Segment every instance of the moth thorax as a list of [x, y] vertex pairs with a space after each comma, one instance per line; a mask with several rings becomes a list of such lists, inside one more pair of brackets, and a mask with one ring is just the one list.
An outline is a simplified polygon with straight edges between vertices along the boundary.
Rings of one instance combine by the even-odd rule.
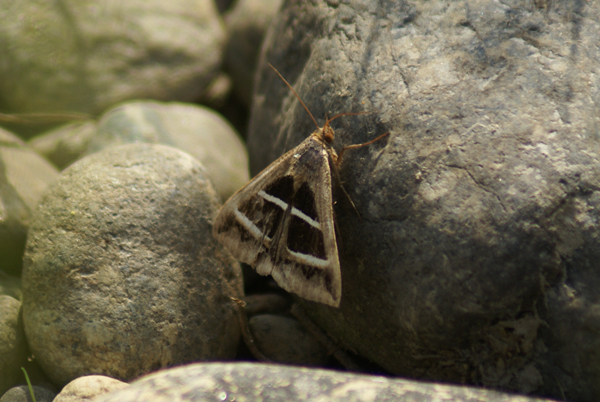
[[335, 136], [334, 131], [327, 123], [322, 129], [322, 138], [329, 144], [331, 144], [333, 141]]

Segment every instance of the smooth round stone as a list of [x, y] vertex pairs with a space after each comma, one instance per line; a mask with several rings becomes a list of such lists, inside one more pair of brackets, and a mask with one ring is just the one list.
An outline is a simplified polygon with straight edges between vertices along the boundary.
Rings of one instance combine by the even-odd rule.
[[78, 402], [90, 400], [97, 396], [128, 387], [129, 384], [110, 377], [97, 375], [90, 375], [77, 378], [66, 385], [52, 402]]
[[51, 380], [61, 385], [86, 374], [103, 374], [126, 381], [157, 369], [193, 361], [232, 358], [236, 354], [239, 338], [238, 320], [230, 297], [243, 297], [241, 268], [211, 236], [211, 221], [218, 209], [218, 197], [201, 164], [188, 154], [168, 146], [149, 144], [130, 144], [111, 148], [84, 158], [67, 168], [42, 200], [33, 219], [27, 245], [23, 276], [23, 320], [31, 350]]
[[263, 314], [252, 317], [249, 321], [249, 327], [254, 338], [255, 343], [258, 349], [267, 357], [275, 362], [310, 366], [321, 366], [326, 364], [328, 360], [327, 351], [323, 345], [295, 319], [276, 315], [267, 314]]
[[249, 181], [248, 158], [246, 149], [239, 136], [230, 124], [220, 115], [211, 109], [196, 105], [180, 103], [166, 103], [151, 101], [136, 101], [120, 105], [110, 110], [100, 118], [96, 133], [88, 144], [87, 153], [92, 153], [108, 147], [121, 144], [143, 142], [170, 145], [189, 153], [202, 163], [222, 200], [226, 200], [236, 191]]
[[2, 294], [0, 289], [0, 395], [20, 382], [23, 377], [23, 373], [20, 368], [26, 360], [28, 351], [26, 338], [23, 329], [22, 319], [19, 314], [21, 302], [10, 296]]
[[263, 294], [247, 295], [244, 299], [245, 304], [245, 309], [248, 315], [251, 316], [259, 314], [284, 314], [289, 310], [292, 303], [289, 297], [285, 297], [284, 295], [273, 293], [265, 293]]
[[56, 179], [58, 172], [53, 166], [40, 156], [26, 147], [23, 141], [10, 132], [0, 128], [0, 271], [19, 276], [21, 272], [23, 255], [30, 218], [42, 194], [51, 183]]
[[166, 2], [158, 0], [133, 0], [121, 2], [101, 2], [84, 0], [60, 2], [21, 1], [4, 3], [0, 19], [0, 41], [3, 45], [3, 61], [0, 65], [0, 104], [9, 112], [57, 112], [72, 111], [97, 114], [119, 101], [145, 98], [188, 101], [200, 99], [219, 75], [226, 32], [212, 0], [177, 0]]

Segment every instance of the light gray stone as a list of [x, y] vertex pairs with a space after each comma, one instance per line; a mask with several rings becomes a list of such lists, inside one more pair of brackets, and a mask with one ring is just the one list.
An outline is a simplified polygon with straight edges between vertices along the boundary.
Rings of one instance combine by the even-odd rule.
[[127, 388], [130, 384], [109, 377], [97, 375], [90, 375], [77, 378], [66, 385], [52, 402], [79, 402], [90, 401], [95, 397], [122, 389]]
[[10, 132], [0, 128], [0, 271], [14, 275], [19, 276], [21, 272], [24, 248], [31, 215], [44, 191], [54, 181], [58, 174], [57, 170], [49, 163], [37, 154], [26, 147], [23, 141]]
[[[0, 398], [0, 402], [33, 402], [29, 388], [26, 386], [19, 386], [12, 388], [8, 391]], [[52, 391], [46, 388], [38, 386], [32, 386], [36, 402], [52, 402], [56, 394]]]
[[400, 402], [417, 401], [490, 402], [540, 402], [548, 400], [530, 398], [482, 389], [395, 379], [377, 376], [359, 375], [335, 371], [320, 370], [287, 366], [246, 363], [233, 364], [221, 363], [196, 364], [158, 372], [137, 380], [128, 388], [98, 397], [93, 402], [130, 402], [137, 401], [160, 402], [171, 402], [175, 400], [196, 401], [216, 400], [229, 401], [345, 401], [396, 401]]
[[110, 2], [100, 3], [90, 0], [83, 1], [43, 2], [33, 1], [4, 2], [0, 22], [0, 53], [4, 56], [0, 67], [0, 104], [6, 112], [57, 112], [74, 111], [97, 114], [119, 101], [136, 98], [189, 101], [198, 99], [218, 76], [225, 39], [224, 25], [212, 0], [143, 1]]
[[82, 375], [103, 374], [123, 380], [129, 380], [156, 369], [199, 360], [232, 358], [236, 354], [239, 338], [238, 318], [231, 297], [243, 297], [240, 265], [211, 237], [211, 221], [218, 208], [218, 197], [201, 164], [188, 154], [168, 146], [149, 144], [129, 144], [104, 150], [84, 158], [67, 168], [41, 201], [32, 222], [27, 244], [23, 276], [23, 319], [31, 351], [53, 382], [62, 385]]
[[159, 143], [176, 147], [192, 155], [204, 166], [222, 201], [226, 200], [249, 180], [247, 151], [239, 136], [228, 122], [219, 114], [208, 108], [191, 104], [175, 103], [165, 103], [149, 101], [137, 101], [121, 105], [107, 112], [98, 122], [97, 132], [88, 144], [87, 153], [93, 153], [110, 146], [136, 142]]
[[271, 62], [293, 85], [322, 126], [326, 114], [371, 111], [369, 115], [341, 117], [332, 123], [337, 135], [334, 148], [363, 142], [389, 131], [391, 136], [366, 148], [348, 151], [340, 168], [341, 178], [362, 218], [342, 199], [334, 206], [340, 232], [343, 293], [340, 309], [304, 303], [312, 318], [339, 343], [397, 374], [438, 380], [464, 382], [579, 401], [594, 401], [600, 399], [600, 308], [600, 280], [596, 269], [600, 256], [600, 175], [598, 106], [600, 70], [600, 2], [492, 1], [372, 1], [323, 2], [288, 1], [267, 34], [258, 71], [248, 141], [253, 175], [300, 142], [316, 129], [304, 109], [266, 63]]

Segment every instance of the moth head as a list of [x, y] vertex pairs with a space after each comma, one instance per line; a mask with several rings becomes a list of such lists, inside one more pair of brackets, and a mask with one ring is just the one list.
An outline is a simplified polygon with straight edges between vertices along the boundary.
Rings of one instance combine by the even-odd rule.
[[330, 145], [333, 141], [335, 137], [335, 135], [334, 131], [330, 126], [328, 121], [321, 130], [321, 135], [324, 141], [326, 141]]

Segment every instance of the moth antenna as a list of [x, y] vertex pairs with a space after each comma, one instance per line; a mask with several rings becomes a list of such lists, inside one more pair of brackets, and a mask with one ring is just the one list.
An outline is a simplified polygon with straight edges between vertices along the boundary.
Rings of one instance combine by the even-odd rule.
[[342, 113], [338, 114], [327, 120], [325, 125], [327, 126], [332, 121], [342, 116], [354, 116], [359, 115], [370, 114], [374, 112], [348, 112], [346, 113]]
[[288, 87], [294, 94], [307, 112], [313, 121], [315, 125], [318, 130], [320, 129], [316, 120], [310, 111], [302, 100], [294, 89], [285, 79], [278, 71], [274, 66], [269, 63], [268, 62], [269, 67], [271, 67], [281, 79]]

